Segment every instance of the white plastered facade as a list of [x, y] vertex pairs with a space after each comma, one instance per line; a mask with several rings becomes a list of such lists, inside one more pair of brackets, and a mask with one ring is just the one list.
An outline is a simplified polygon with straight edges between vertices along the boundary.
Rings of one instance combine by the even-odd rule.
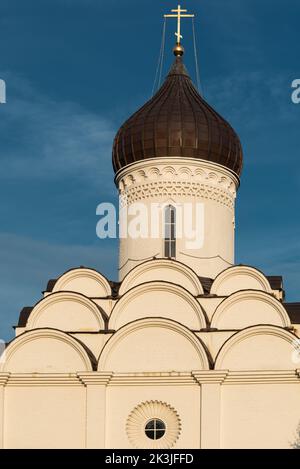
[[[142, 205], [149, 215], [150, 221], [153, 207], [162, 207], [175, 204], [178, 211], [185, 209], [191, 219], [190, 223], [191, 231], [196, 229], [196, 205], [201, 206], [203, 219], [200, 226], [204, 228], [201, 234], [203, 242], [195, 249], [183, 226], [182, 235], [177, 241], [176, 259], [192, 269], [198, 275], [204, 277], [215, 278], [220, 272], [234, 264], [235, 202], [239, 181], [236, 175], [224, 167], [220, 165], [206, 161], [188, 158], [163, 158], [152, 158], [129, 165], [117, 173], [116, 180], [120, 195], [120, 205], [125, 208]], [[119, 273], [121, 282], [129, 271], [141, 263], [154, 257], [160, 258], [164, 257], [164, 247], [163, 236], [149, 236], [146, 241], [142, 238], [125, 237], [120, 239]], [[163, 216], [160, 216], [155, 225], [158, 229], [158, 233], [162, 233]], [[131, 225], [130, 209], [128, 209], [127, 226]], [[192, 207], [191, 213], [185, 208], [188, 204]], [[186, 225], [184, 217], [181, 225]]]
[[[295, 355], [295, 331], [277, 291], [272, 289], [268, 279], [259, 271], [251, 267], [231, 266], [216, 276], [209, 289], [190, 266], [175, 260], [158, 258], [138, 264], [124, 278], [122, 283], [114, 287], [98, 272], [85, 268], [74, 269], [61, 276], [16, 328], [16, 337], [7, 347], [0, 364], [0, 445], [4, 448], [247, 448], [290, 448], [299, 422], [300, 380]], [[161, 419], [167, 425], [164, 437], [156, 441], [145, 437], [144, 426], [152, 418]]]

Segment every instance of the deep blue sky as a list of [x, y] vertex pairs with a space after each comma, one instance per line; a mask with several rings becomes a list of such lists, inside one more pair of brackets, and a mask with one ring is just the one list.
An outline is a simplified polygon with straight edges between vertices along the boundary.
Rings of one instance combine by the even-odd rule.
[[[0, 338], [9, 339], [22, 306], [35, 304], [50, 278], [56, 277], [71, 267], [85, 265], [97, 268], [112, 279], [117, 279], [117, 242], [97, 240], [95, 232], [97, 203], [116, 199], [111, 162], [111, 146], [115, 131], [126, 118], [149, 98], [152, 89], [160, 46], [163, 14], [176, 6], [176, 1], [124, 0], [0, 0], [0, 77], [7, 82], [7, 105], [0, 105], [0, 299]], [[181, 4], [197, 14], [197, 33], [202, 85], [205, 97], [234, 127], [240, 135], [244, 149], [245, 165], [237, 205], [237, 262], [254, 265], [271, 275], [284, 274], [288, 301], [300, 300], [300, 224], [299, 213], [300, 163], [299, 141], [300, 127], [300, 106], [291, 103], [291, 81], [300, 77], [300, 0], [186, 0]], [[194, 65], [190, 23], [186, 22], [184, 28], [187, 66], [194, 77]], [[175, 23], [169, 22], [167, 30], [167, 43], [164, 76], [171, 63]]]

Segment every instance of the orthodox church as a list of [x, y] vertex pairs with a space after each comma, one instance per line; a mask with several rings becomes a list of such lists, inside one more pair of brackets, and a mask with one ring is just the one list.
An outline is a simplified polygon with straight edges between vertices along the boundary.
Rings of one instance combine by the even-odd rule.
[[[300, 304], [286, 304], [282, 277], [265, 275], [255, 267], [234, 264], [235, 205], [243, 163], [243, 156], [239, 137], [230, 125], [201, 96], [193, 84], [183, 62], [184, 51], [179, 30], [174, 63], [159, 91], [119, 129], [113, 145], [113, 162], [116, 184], [124, 207], [140, 202], [150, 209], [152, 204], [164, 206], [163, 215], [159, 221], [164, 235], [147, 239], [121, 238], [120, 242], [118, 283], [111, 281], [99, 272], [87, 267], [74, 268], [49, 282], [41, 300], [34, 306], [21, 311], [14, 339], [6, 347], [0, 362], [0, 448], [149, 448], [153, 449], [232, 448], [290, 448], [295, 440], [300, 418], [300, 362], [298, 354], [300, 331]], [[177, 208], [187, 203], [202, 206], [204, 214], [203, 244], [192, 250], [184, 236], [176, 237]], [[177, 13], [180, 21], [182, 11], [179, 6]]]

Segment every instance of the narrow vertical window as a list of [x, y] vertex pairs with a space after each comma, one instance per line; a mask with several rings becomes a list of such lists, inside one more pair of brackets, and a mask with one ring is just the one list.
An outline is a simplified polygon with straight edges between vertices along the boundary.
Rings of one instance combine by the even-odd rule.
[[165, 208], [164, 218], [165, 238], [164, 254], [166, 258], [175, 258], [176, 256], [176, 208], [170, 205]]

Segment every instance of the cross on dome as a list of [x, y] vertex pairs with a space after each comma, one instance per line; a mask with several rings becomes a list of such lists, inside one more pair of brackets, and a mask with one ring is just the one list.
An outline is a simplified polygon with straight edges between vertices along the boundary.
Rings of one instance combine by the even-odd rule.
[[174, 54], [179, 56], [183, 55], [184, 51], [183, 47], [181, 45], [181, 39], [183, 39], [183, 37], [181, 34], [181, 19], [184, 18], [193, 18], [196, 16], [193, 14], [187, 14], [186, 15], [187, 11], [186, 9], [181, 9], [181, 4], [180, 6], [179, 4], [177, 9], [170, 10], [173, 14], [164, 15], [165, 18], [177, 18], [177, 32], [175, 32], [175, 36], [177, 37], [177, 43], [174, 49]]

